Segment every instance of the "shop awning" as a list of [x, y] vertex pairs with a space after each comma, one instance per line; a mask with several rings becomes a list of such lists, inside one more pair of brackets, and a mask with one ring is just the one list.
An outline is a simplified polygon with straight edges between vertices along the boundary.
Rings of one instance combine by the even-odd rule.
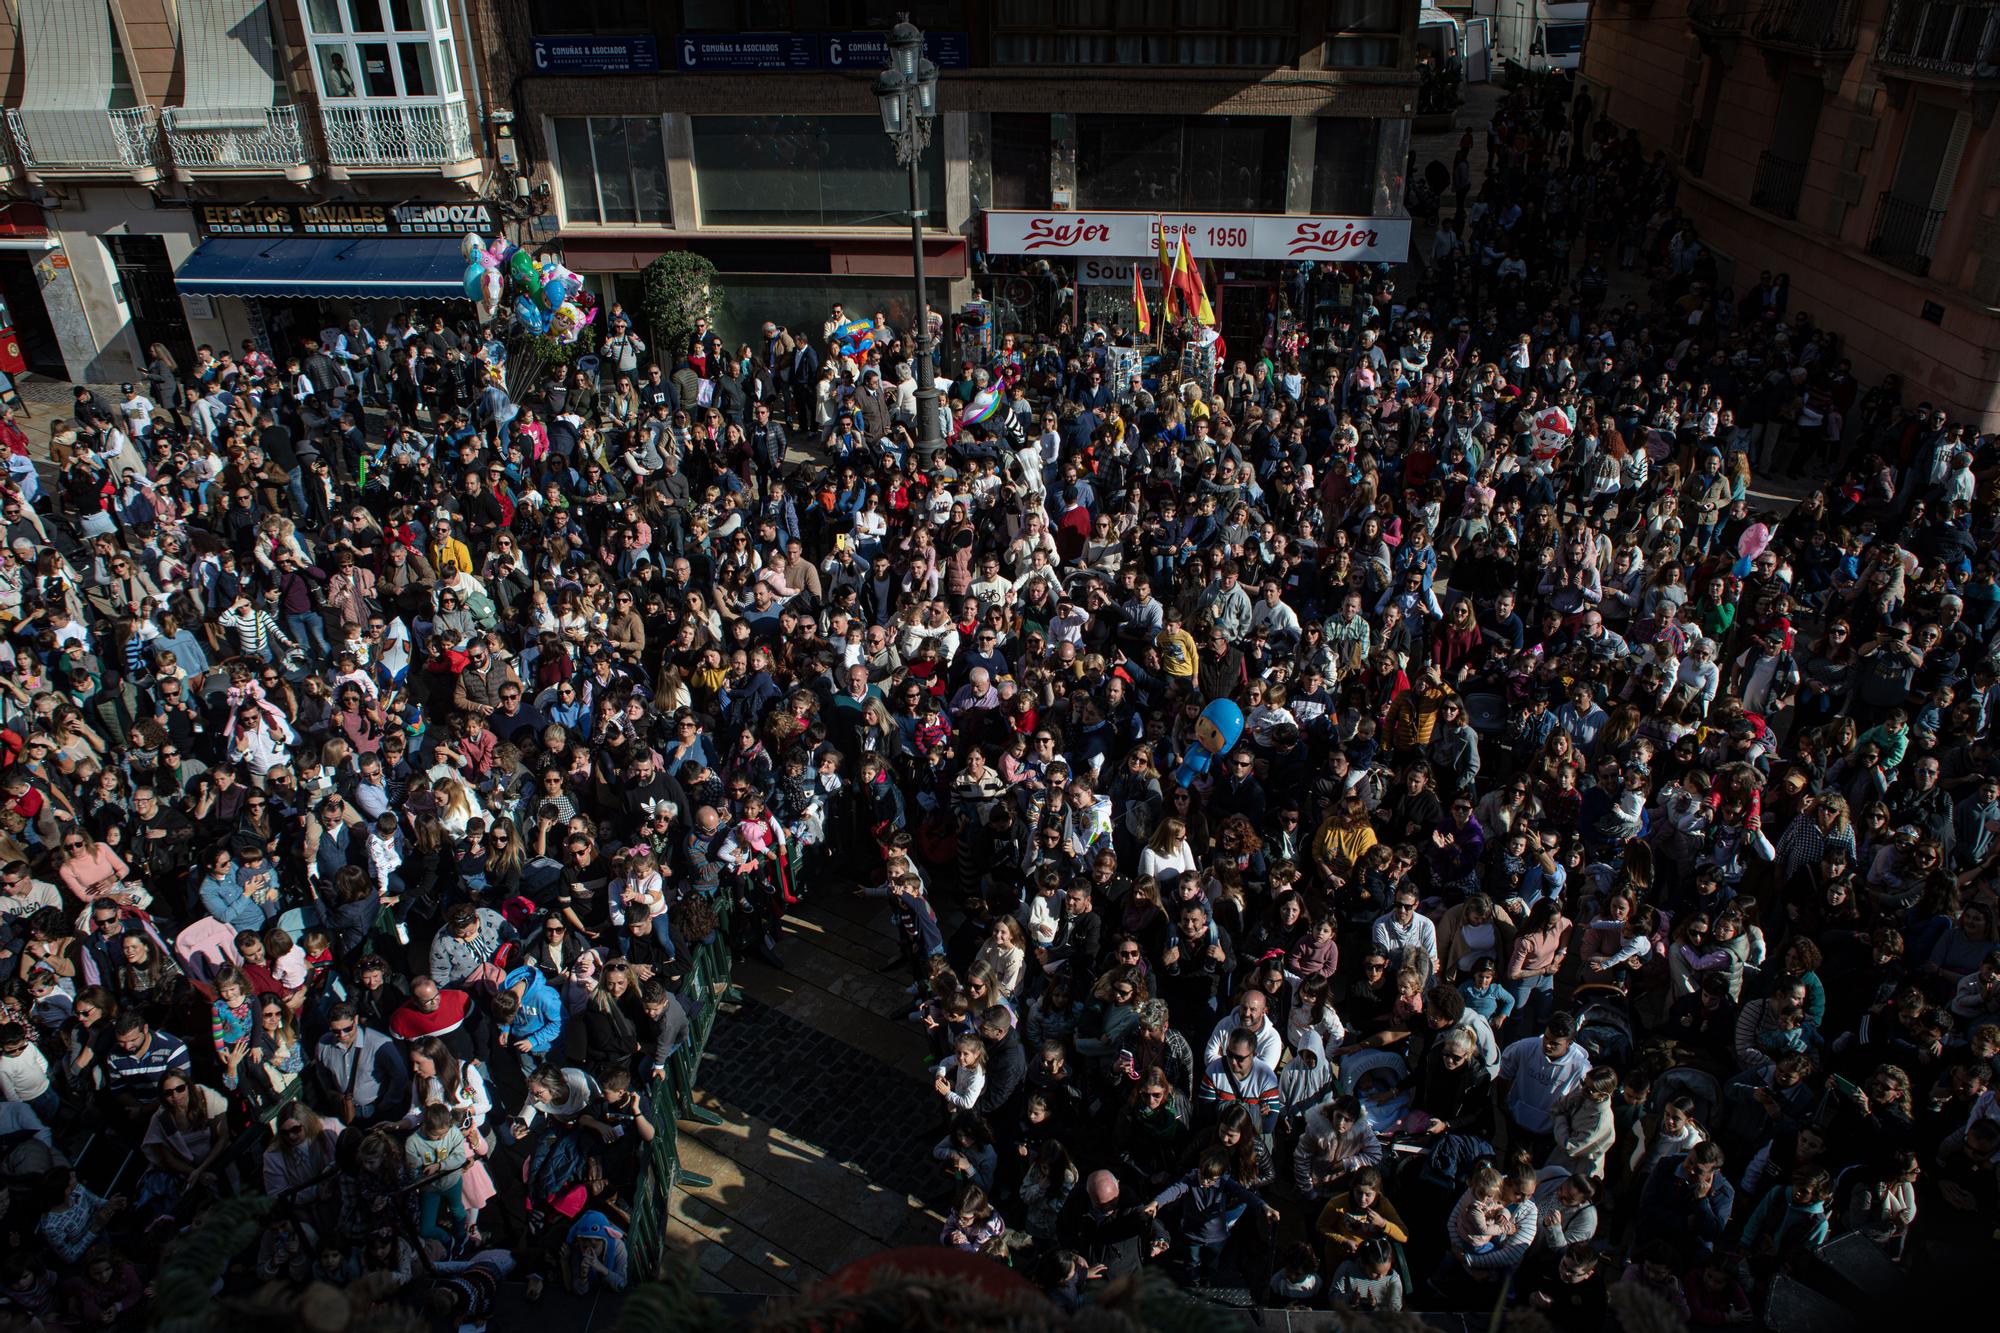
[[204, 241], [177, 269], [176, 284], [182, 294], [261, 297], [462, 298], [465, 263], [460, 254], [461, 239], [451, 237], [280, 238], [213, 237]]
[[21, 202], [0, 206], [0, 251], [20, 251], [41, 252], [56, 249], [59, 243], [57, 237], [47, 229], [45, 216], [39, 207], [31, 203]]

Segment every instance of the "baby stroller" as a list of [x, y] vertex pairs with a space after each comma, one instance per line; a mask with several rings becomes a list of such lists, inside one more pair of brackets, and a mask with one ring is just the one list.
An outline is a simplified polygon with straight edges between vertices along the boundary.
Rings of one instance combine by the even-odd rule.
[[1637, 1046], [1634, 1026], [1623, 988], [1609, 983], [1587, 983], [1576, 988], [1573, 999], [1576, 1009], [1576, 1039], [1590, 1055], [1593, 1065], [1606, 1065], [1618, 1069], [1629, 1069]]
[[1715, 1118], [1723, 1106], [1723, 1091], [1719, 1080], [1706, 1070], [1690, 1065], [1682, 1065], [1667, 1069], [1655, 1078], [1648, 1101], [1648, 1112], [1655, 1115], [1673, 1098], [1686, 1094], [1694, 1103], [1694, 1117], [1697, 1123], [1705, 1127], [1715, 1127]]

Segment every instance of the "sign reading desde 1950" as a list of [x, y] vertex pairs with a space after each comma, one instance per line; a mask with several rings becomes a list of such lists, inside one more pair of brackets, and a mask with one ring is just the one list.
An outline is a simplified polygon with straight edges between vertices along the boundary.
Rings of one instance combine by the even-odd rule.
[[1408, 256], [1411, 223], [1407, 218], [1257, 214], [1146, 213], [1142, 212], [987, 210], [985, 251], [992, 254], [1137, 258], [1157, 255], [1163, 242], [1171, 251], [1183, 236], [1197, 259], [1285, 260], [1403, 262]]

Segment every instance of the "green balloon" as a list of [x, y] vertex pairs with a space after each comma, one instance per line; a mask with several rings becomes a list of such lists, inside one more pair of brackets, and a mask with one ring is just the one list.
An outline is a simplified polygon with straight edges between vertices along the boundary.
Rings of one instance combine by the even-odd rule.
[[523, 249], [516, 249], [508, 261], [508, 270], [520, 293], [526, 296], [545, 312], [551, 308], [543, 291], [538, 270], [531, 256]]

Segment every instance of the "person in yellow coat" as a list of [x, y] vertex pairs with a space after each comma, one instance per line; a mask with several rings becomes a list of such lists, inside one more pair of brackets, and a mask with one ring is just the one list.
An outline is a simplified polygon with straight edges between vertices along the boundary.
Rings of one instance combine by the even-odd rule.
[[424, 553], [440, 579], [449, 580], [459, 572], [471, 572], [473, 568], [472, 556], [466, 544], [453, 535], [451, 519], [440, 513], [434, 520], [429, 542]]
[[1355, 1171], [1346, 1190], [1331, 1195], [1319, 1216], [1317, 1230], [1325, 1250], [1327, 1271], [1332, 1271], [1343, 1261], [1353, 1256], [1365, 1242], [1379, 1238], [1398, 1244], [1407, 1243], [1408, 1234], [1399, 1214], [1383, 1192], [1381, 1174], [1377, 1168], [1368, 1165]]
[[1158, 650], [1161, 669], [1171, 682], [1190, 687], [1199, 670], [1199, 655], [1195, 638], [1183, 627], [1181, 610], [1169, 606], [1164, 612], [1164, 626], [1155, 636], [1155, 645]]

